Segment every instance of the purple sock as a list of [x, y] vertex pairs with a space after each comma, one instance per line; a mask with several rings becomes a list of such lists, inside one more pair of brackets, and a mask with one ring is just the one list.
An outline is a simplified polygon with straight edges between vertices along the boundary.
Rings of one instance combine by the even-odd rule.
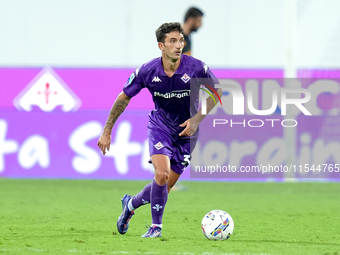
[[154, 179], [152, 184], [151, 191], [151, 208], [152, 220], [152, 224], [162, 224], [162, 219], [165, 205], [167, 201], [168, 197], [167, 184], [162, 186], [158, 185]]
[[152, 183], [150, 183], [146, 185], [143, 190], [133, 197], [131, 202], [132, 206], [136, 209], [142, 205], [149, 204], [150, 202], [150, 196]]

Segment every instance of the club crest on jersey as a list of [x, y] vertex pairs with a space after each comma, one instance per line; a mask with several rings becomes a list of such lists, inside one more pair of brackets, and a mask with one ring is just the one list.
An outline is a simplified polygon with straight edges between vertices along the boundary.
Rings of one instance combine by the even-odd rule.
[[190, 77], [185, 73], [181, 78], [181, 80], [185, 82], [186, 83], [192, 78]]
[[159, 150], [165, 146], [160, 142], [159, 142], [153, 146], [158, 150]]

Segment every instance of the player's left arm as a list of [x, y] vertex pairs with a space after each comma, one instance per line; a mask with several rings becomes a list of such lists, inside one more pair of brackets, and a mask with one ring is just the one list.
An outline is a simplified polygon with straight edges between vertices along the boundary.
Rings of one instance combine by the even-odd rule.
[[[190, 119], [186, 120], [185, 122], [180, 125], [180, 127], [185, 127], [185, 129], [178, 135], [181, 136], [192, 136], [196, 131], [198, 127], [200, 122], [203, 120], [206, 115], [204, 114], [202, 114], [202, 109], [200, 109], [196, 115]], [[206, 102], [207, 108], [207, 114], [214, 108], [215, 104], [215, 103], [212, 97], [208, 97]], [[220, 87], [217, 91], [218, 94], [221, 99], [223, 92], [221, 88]], [[216, 94], [212, 93], [213, 96], [218, 103], [219, 99]]]

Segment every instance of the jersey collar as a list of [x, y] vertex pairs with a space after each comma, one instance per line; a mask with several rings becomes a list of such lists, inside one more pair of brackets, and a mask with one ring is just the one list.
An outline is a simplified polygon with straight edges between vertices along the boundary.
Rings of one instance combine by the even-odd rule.
[[[165, 73], [162, 63], [162, 57], [160, 57], [159, 60], [159, 67], [160, 65], [159, 71], [159, 75], [161, 76], [165, 76], [170, 78], [172, 77], [170, 77]], [[174, 74], [175, 75], [181, 73], [182, 67], [183, 67], [183, 63], [185, 58], [184, 59], [183, 55], [181, 55], [181, 61], [179, 65]]]

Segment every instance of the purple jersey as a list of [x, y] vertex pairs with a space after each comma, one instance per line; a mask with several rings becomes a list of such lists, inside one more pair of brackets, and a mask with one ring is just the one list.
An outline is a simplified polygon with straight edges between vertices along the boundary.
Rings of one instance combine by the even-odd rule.
[[[208, 78], [212, 79], [209, 85], [213, 87], [218, 83], [217, 79], [207, 66], [201, 61], [190, 56], [182, 55], [180, 65], [171, 78], [164, 71], [161, 57], [151, 60], [135, 70], [130, 77], [124, 86], [123, 91], [127, 96], [132, 97], [138, 94], [142, 88], [147, 88], [152, 95], [155, 107], [149, 115], [149, 121], [148, 128], [153, 129], [160, 129], [172, 136], [177, 136], [184, 129], [178, 126], [198, 113], [199, 86], [190, 86], [190, 80], [195, 79]], [[181, 137], [184, 139], [188, 139], [188, 137]], [[194, 137], [198, 135], [197, 131]]]

